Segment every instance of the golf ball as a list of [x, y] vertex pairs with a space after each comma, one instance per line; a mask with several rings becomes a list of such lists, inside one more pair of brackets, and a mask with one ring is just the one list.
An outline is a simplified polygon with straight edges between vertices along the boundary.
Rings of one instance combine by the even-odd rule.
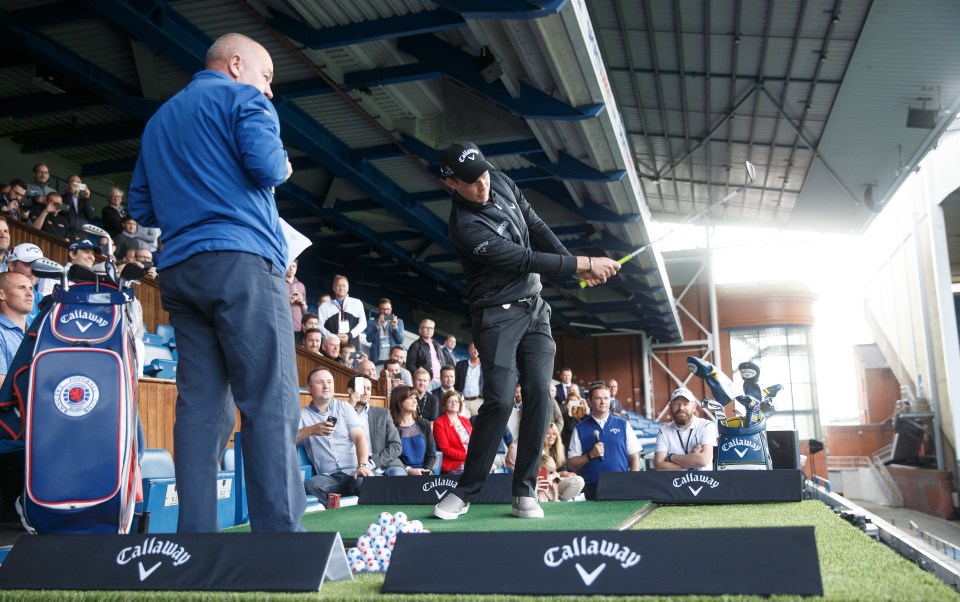
[[371, 539], [376, 537], [382, 535], [382, 527], [378, 524], [374, 523], [369, 526], [367, 530], [366, 535], [370, 537]]
[[350, 562], [350, 567], [352, 572], [356, 573], [363, 572], [367, 564], [362, 560], [358, 559]]
[[393, 537], [398, 533], [397, 525], [393, 524], [390, 524], [383, 527], [382, 531], [382, 535], [388, 538]]
[[394, 514], [393, 519], [394, 524], [402, 524], [407, 522], [408, 518], [405, 513], [401, 511]]
[[361, 559], [362, 554], [360, 550], [356, 547], [352, 547], [347, 550], [347, 557], [350, 562]]
[[393, 515], [388, 512], [383, 512], [379, 514], [376, 523], [382, 527], [392, 524], [393, 520]]
[[356, 546], [361, 552], [365, 550], [371, 549], [372, 542], [370, 536], [364, 535], [357, 539], [357, 544]]

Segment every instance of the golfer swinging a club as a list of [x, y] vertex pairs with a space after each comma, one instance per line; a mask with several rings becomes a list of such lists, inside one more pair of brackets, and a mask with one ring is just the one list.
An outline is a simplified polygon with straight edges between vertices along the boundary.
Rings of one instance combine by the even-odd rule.
[[434, 516], [451, 521], [468, 511], [470, 502], [483, 487], [513, 406], [514, 391], [519, 375], [524, 403], [512, 489], [512, 515], [523, 519], [544, 517], [536, 496], [536, 481], [544, 435], [551, 411], [549, 389], [556, 347], [550, 330], [550, 307], [541, 297], [540, 274], [575, 274], [590, 287], [604, 283], [618, 272], [622, 264], [605, 257], [572, 256], [535, 212], [514, 182], [487, 162], [478, 147], [470, 142], [453, 142], [441, 161], [442, 176], [451, 192], [453, 204], [449, 220], [449, 236], [462, 265], [467, 281], [474, 341], [481, 359], [484, 385], [483, 398], [468, 448], [464, 471], [456, 488], [435, 506]]

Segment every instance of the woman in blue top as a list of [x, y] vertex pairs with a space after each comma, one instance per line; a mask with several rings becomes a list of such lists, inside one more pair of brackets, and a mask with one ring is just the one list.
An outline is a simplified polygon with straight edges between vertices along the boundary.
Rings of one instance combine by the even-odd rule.
[[416, 390], [411, 386], [399, 385], [393, 389], [390, 399], [390, 413], [401, 435], [402, 452], [399, 458], [404, 464], [408, 475], [417, 476], [431, 474], [436, 461], [435, 445], [431, 425], [426, 419], [419, 417], [417, 410], [417, 397]]

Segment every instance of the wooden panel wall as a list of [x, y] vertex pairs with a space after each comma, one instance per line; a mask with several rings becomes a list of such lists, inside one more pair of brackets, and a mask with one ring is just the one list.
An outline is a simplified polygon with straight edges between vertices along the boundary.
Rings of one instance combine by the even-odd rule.
[[618, 398], [627, 410], [643, 412], [643, 370], [640, 360], [642, 353], [640, 337], [636, 335], [624, 335], [584, 338], [578, 338], [565, 335], [556, 335], [557, 352], [555, 362], [554, 379], [559, 380], [561, 369], [568, 367], [573, 370], [573, 382], [578, 383], [586, 393], [586, 384], [592, 381], [616, 379], [619, 386]]

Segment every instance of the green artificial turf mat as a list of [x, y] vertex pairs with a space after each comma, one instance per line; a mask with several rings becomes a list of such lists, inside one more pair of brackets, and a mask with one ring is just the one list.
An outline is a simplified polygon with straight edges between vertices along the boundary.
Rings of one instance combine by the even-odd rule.
[[[831, 600], [958, 600], [960, 596], [935, 576], [902, 557], [889, 547], [874, 540], [835, 514], [829, 507], [818, 501], [812, 500], [795, 503], [682, 506], [660, 506], [633, 529], [684, 529], [697, 525], [720, 528], [798, 526], [814, 526], [825, 596]], [[767, 567], [763, 566], [762, 551], [756, 551], [753, 557], [719, 555], [723, 562], [748, 562], [757, 570], [789, 570], [789, 567]]]
[[[409, 520], [420, 520], [428, 530], [439, 532], [464, 531], [538, 531], [561, 530], [612, 530], [650, 502], [638, 501], [562, 502], [542, 504], [545, 516], [543, 520], [523, 520], [512, 517], [510, 504], [473, 504], [466, 515], [452, 521], [439, 520], [432, 516], [433, 506], [427, 505], [358, 505], [304, 515], [303, 524], [309, 532], [328, 532], [339, 531], [344, 540], [354, 540], [365, 533], [369, 525], [375, 521], [381, 512], [387, 511], [392, 513], [402, 511], [407, 514]], [[241, 526], [230, 530], [240, 532], [249, 531], [249, 526]]]

